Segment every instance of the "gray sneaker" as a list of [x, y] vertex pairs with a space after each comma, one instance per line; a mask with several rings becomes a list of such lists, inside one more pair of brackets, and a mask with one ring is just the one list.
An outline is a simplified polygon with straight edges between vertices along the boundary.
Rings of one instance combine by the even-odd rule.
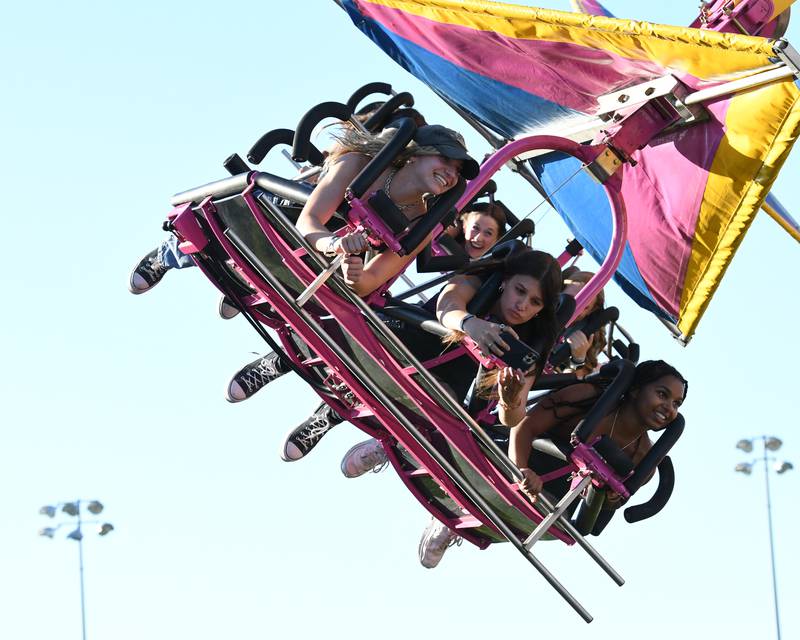
[[356, 478], [370, 471], [377, 473], [385, 469], [388, 464], [388, 458], [380, 441], [373, 439], [369, 439], [354, 446], [346, 453], [341, 462], [341, 469], [346, 478]]
[[433, 518], [424, 531], [418, 549], [420, 562], [424, 568], [434, 568], [438, 565], [447, 549], [451, 546], [461, 544], [462, 538], [437, 519]]

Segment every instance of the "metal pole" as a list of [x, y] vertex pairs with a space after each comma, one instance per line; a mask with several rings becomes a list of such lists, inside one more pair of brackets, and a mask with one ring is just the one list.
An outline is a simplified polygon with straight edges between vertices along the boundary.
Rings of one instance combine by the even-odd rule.
[[771, 503], [769, 479], [769, 472], [766, 443], [767, 437], [762, 435], [763, 455], [763, 459], [765, 474], [768, 523], [772, 577], [774, 603], [775, 619], [777, 635], [777, 640], [781, 640], [781, 629], [780, 624], [775, 560], [772, 522], [771, 511]]
[[[80, 587], [81, 609], [82, 631], [82, 639], [86, 640], [86, 631], [85, 608], [84, 580], [83, 573], [83, 563], [82, 538], [78, 540], [79, 552]], [[80, 530], [80, 517], [79, 519], [79, 532]]]

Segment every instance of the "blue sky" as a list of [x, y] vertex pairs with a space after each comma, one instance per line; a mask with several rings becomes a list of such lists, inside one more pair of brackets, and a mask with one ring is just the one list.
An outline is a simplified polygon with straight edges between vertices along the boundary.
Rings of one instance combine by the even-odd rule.
[[[596, 617], [587, 627], [508, 545], [452, 550], [434, 572], [417, 564], [416, 546], [428, 517], [391, 472], [347, 481], [338, 470], [340, 457], [361, 436], [351, 425], [340, 426], [303, 462], [283, 464], [277, 453], [285, 432], [307, 416], [316, 399], [299, 381], [287, 376], [245, 404], [229, 405], [222, 396], [228, 377], [263, 347], [244, 321], [217, 318], [215, 291], [198, 271], [169, 274], [159, 287], [139, 298], [127, 292], [128, 270], [163, 237], [160, 227], [173, 193], [226, 175], [220, 164], [233, 151], [243, 154], [265, 130], [293, 126], [306, 109], [324, 100], [342, 100], [365, 82], [381, 80], [413, 93], [428, 118], [463, 130], [475, 157], [489, 150], [439, 100], [375, 48], [330, 0], [293, 3], [241, 2], [234, 7], [208, 2], [110, 4], [99, 2], [16, 4], [5, 10], [0, 45], [5, 91], [0, 106], [5, 238], [0, 279], [6, 293], [2, 325], [2, 435], [0, 481], [4, 508], [0, 526], [0, 638], [80, 637], [78, 554], [73, 541], [37, 538], [40, 505], [77, 498], [100, 499], [117, 530], [103, 539], [86, 535], [85, 555], [88, 638], [133, 639], [338, 636], [400, 638], [411, 632], [475, 638], [491, 633], [588, 633], [603, 640], [641, 632], [653, 640], [674, 639], [677, 635], [769, 638], [774, 633], [763, 477], [734, 475], [737, 439], [769, 432], [786, 440], [778, 456], [798, 462], [796, 395], [797, 244], [765, 215], [757, 218], [689, 348], [680, 348], [656, 320], [631, 305], [614, 285], [606, 293], [649, 357], [669, 359], [690, 379], [686, 433], [674, 451], [678, 482], [670, 506], [656, 518], [633, 526], [615, 521], [595, 544], [628, 581], [620, 590], [577, 549], [543, 544], [539, 555]], [[791, 507], [799, 476], [773, 477], [773, 505], [784, 638], [798, 636], [798, 564], [791, 544], [799, 522]], [[617, 16], [688, 25], [696, 13], [695, 1], [645, 8], [644, 3], [608, 1]], [[538, 246], [558, 253], [569, 235], [557, 214], [536, 212]], [[795, 217], [800, 211], [797, 152], [773, 189]], [[502, 198], [521, 214], [540, 201], [516, 175], [501, 179]]]

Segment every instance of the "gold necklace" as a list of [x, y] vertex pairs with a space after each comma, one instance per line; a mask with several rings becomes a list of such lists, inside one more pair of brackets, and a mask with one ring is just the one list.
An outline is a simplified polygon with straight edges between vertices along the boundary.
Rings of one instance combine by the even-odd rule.
[[[621, 407], [620, 405], [616, 411], [612, 422], [612, 426], [609, 434], [609, 438], [613, 439], [613, 434], [614, 430]], [[623, 451], [628, 448], [632, 444], [640, 440], [643, 434], [640, 434], [624, 446], [620, 447]]]

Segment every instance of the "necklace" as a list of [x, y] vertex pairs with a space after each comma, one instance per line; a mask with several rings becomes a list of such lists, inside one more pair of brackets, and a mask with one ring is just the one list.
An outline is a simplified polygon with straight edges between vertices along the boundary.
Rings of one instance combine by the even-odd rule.
[[[621, 406], [617, 408], [614, 417], [611, 429], [609, 433], [609, 438], [613, 438], [614, 429], [615, 427]], [[633, 439], [624, 446], [620, 447], [623, 451], [636, 442], [640, 440], [643, 434], [640, 434]], [[638, 450], [638, 444], [637, 447]]]
[[[390, 191], [392, 182], [394, 177], [398, 171], [398, 169], [393, 169], [388, 175], [384, 184], [383, 190], [387, 197], [391, 198]], [[406, 211], [417, 207], [423, 204], [422, 198], [420, 201], [416, 203], [407, 204], [395, 203], [396, 206], [402, 211]]]

